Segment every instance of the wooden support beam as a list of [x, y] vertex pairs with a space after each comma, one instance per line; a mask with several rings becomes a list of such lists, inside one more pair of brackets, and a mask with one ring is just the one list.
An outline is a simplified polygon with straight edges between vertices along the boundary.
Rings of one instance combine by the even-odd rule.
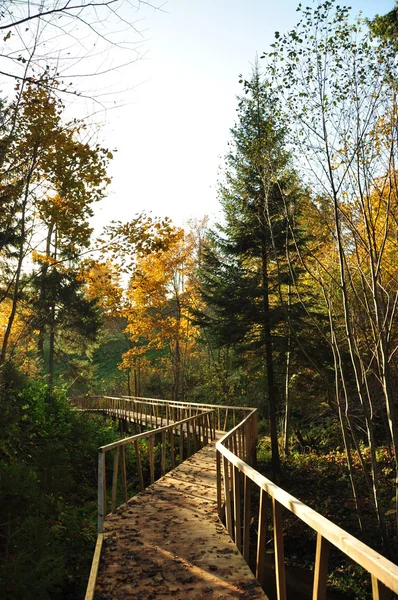
[[120, 448], [119, 446], [115, 449], [114, 458], [113, 470], [112, 485], [111, 508], [112, 513], [116, 509], [117, 496], [118, 475], [119, 465], [119, 456]]
[[285, 564], [284, 559], [284, 547], [282, 523], [281, 505], [274, 498], [272, 499], [273, 509], [274, 539], [275, 565], [276, 586], [277, 592], [277, 600], [286, 600]]
[[100, 451], [98, 455], [98, 532], [102, 534], [106, 513], [106, 479], [105, 456], [105, 452]]
[[260, 499], [258, 523], [257, 549], [256, 564], [256, 580], [263, 586], [265, 582], [265, 568], [266, 546], [266, 519], [267, 499], [267, 495], [265, 491], [261, 489], [260, 492]]
[[134, 440], [134, 444], [136, 459], [137, 471], [139, 482], [140, 487], [140, 491], [141, 491], [145, 490], [144, 485], [142, 467], [141, 461], [139, 444], [138, 440]]
[[326, 600], [326, 592], [328, 568], [328, 563], [330, 544], [319, 532], [317, 538], [314, 575], [313, 594], [313, 600]]
[[221, 456], [220, 452], [216, 449], [216, 474], [217, 496], [217, 510], [219, 518], [221, 519], [222, 507], [222, 490], [221, 485], [222, 487], [221, 466]]
[[233, 469], [233, 486], [234, 508], [234, 525], [235, 543], [239, 551], [242, 552], [241, 520], [241, 504], [240, 481], [240, 472], [238, 468], [234, 466]]
[[127, 502], [128, 497], [127, 496], [127, 480], [126, 469], [125, 450], [125, 446], [121, 446], [121, 469], [122, 479], [123, 501]]
[[149, 435], [149, 449], [150, 469], [150, 477], [151, 483], [154, 483], [155, 479], [154, 470], [154, 439], [153, 441], [154, 434]]
[[372, 594], [373, 600], [390, 600], [391, 598], [391, 591], [382, 584], [375, 576], [371, 576], [372, 588]]
[[170, 443], [171, 463], [171, 468], [174, 469], [176, 465], [175, 460], [175, 456], [174, 437], [174, 430], [172, 429], [170, 429]]
[[164, 476], [166, 471], [166, 431], [162, 431], [161, 438], [161, 476]]
[[250, 533], [251, 504], [251, 496], [252, 482], [248, 477], [244, 475], [244, 498], [243, 521], [243, 556], [247, 563], [249, 562]]
[[233, 536], [232, 511], [231, 504], [230, 481], [229, 476], [229, 463], [227, 458], [223, 456], [223, 467], [224, 489], [225, 506], [226, 524], [226, 528], [228, 532], [231, 537]]

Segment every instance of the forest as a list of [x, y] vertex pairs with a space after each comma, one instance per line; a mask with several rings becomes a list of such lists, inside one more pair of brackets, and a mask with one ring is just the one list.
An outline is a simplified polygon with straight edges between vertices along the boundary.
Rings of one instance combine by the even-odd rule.
[[[297, 6], [297, 26], [289, 32], [276, 32], [273, 46], [257, 59], [251, 73], [240, 76], [241, 91], [217, 192], [223, 216], [216, 225], [206, 217], [177, 227], [172, 220], [141, 212], [128, 222], [111, 221], [97, 238], [90, 223], [98, 202], [106, 196], [113, 150], [92, 140], [86, 120], [67, 117], [64, 84], [50, 67], [16, 78], [12, 92], [0, 98], [0, 454], [0, 597], [10, 599], [83, 598], [96, 537], [96, 449], [121, 435], [113, 421], [73, 411], [69, 400], [79, 396], [112, 394], [258, 407], [260, 415], [259, 468], [284, 488], [397, 563], [398, 491], [398, 178], [397, 25], [398, 7], [370, 22], [330, 0], [308, 6]], [[359, 600], [368, 597], [359, 572], [336, 561], [331, 579], [337, 590]], [[296, 549], [288, 559], [292, 565], [306, 568], [306, 535], [298, 530]], [[3, 29], [5, 45], [16, 20]]]

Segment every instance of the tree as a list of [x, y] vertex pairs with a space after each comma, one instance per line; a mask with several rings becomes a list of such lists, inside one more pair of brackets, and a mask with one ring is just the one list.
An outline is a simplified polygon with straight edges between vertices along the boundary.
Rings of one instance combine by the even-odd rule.
[[[1, 183], [6, 195], [4, 218], [6, 232], [1, 250], [5, 267], [2, 299], [11, 299], [11, 307], [3, 337], [0, 358], [0, 372], [6, 360], [9, 341], [22, 290], [33, 277], [39, 290], [39, 300], [36, 304], [36, 327], [40, 330], [38, 344], [39, 350], [42, 355], [45, 330], [49, 329], [50, 345], [49, 369], [51, 378], [54, 350], [55, 325], [57, 308], [50, 294], [59, 296], [63, 273], [69, 282], [65, 289], [77, 289], [73, 282], [73, 264], [82, 248], [88, 248], [91, 231], [87, 220], [92, 214], [91, 205], [101, 198], [109, 180], [106, 176], [106, 165], [111, 156], [108, 150], [82, 142], [79, 138], [84, 128], [80, 123], [64, 124], [62, 120], [63, 104], [44, 89], [32, 85], [27, 87], [18, 102], [18, 119], [11, 123], [2, 141], [6, 151], [2, 157]], [[24, 272], [24, 266], [28, 258], [33, 258], [40, 266], [29, 279]], [[14, 106], [9, 113], [14, 114]]]
[[191, 322], [189, 308], [193, 300], [194, 291], [193, 286], [193, 239], [182, 230], [175, 228], [172, 232], [173, 238], [168, 241], [167, 248], [147, 254], [139, 259], [130, 279], [127, 294], [128, 302], [125, 311], [128, 323], [126, 328], [131, 344], [130, 350], [123, 355], [122, 368], [132, 368], [138, 383], [140, 365], [144, 361], [147, 366], [152, 362], [151, 358], [157, 359], [159, 370], [170, 371], [172, 378], [172, 396], [176, 401], [184, 398], [187, 365], [192, 348], [197, 336], [197, 331]]
[[284, 318], [283, 303], [289, 276], [286, 260], [286, 207], [296, 202], [299, 196], [299, 188], [296, 180], [288, 165], [289, 158], [284, 146], [284, 130], [282, 124], [275, 118], [276, 108], [274, 100], [256, 66], [250, 81], [244, 82], [244, 95], [239, 99], [238, 122], [232, 130], [232, 148], [226, 159], [225, 182], [220, 186], [219, 195], [224, 211], [225, 225], [219, 226], [205, 254], [202, 269], [202, 287], [204, 299], [213, 310], [213, 314], [203, 324], [212, 326], [221, 344], [239, 344], [262, 353], [266, 376], [267, 394], [264, 406], [268, 405], [274, 476], [279, 477], [280, 469], [277, 424], [278, 393], [275, 372], [275, 352], [284, 352], [280, 347], [277, 332]]
[[97, 103], [104, 105], [108, 93], [100, 83], [104, 74], [114, 82], [112, 98], [113, 103], [115, 91], [120, 88], [120, 72], [141, 58], [144, 37], [135, 19], [138, 11], [144, 7], [151, 9], [158, 8], [153, 3], [140, 0], [127, 6], [120, 0], [79, 0], [72, 2], [53, 0], [44, 0], [34, 6], [24, 1], [17, 3], [7, 0], [2, 5], [0, 16], [1, 43], [0, 48], [0, 72], [3, 78], [22, 83], [22, 89], [26, 82], [50, 90], [53, 86], [52, 78], [59, 78], [58, 93], [77, 95], [95, 99]]
[[398, 32], [398, 7], [396, 2], [394, 8], [385, 15], [378, 15], [371, 21], [367, 20], [367, 23], [373, 36], [381, 39], [386, 42], [390, 43], [396, 51], [398, 44], [397, 36]]
[[[326, 1], [314, 8], [300, 9], [303, 18], [294, 30], [283, 36], [278, 34], [270, 58], [269, 74], [290, 119], [291, 145], [297, 150], [296, 159], [314, 195], [314, 203], [321, 197], [328, 200], [333, 217], [333, 240], [338, 269], [334, 295], [339, 299], [339, 305], [327, 299], [331, 317], [331, 328], [339, 375], [342, 381], [352, 380], [353, 388], [345, 388], [348, 428], [350, 407], [359, 400], [371, 452], [373, 497], [384, 545], [389, 547], [381, 502], [375, 438], [377, 395], [381, 395], [395, 456], [397, 461], [398, 425], [393, 389], [396, 377], [395, 340], [391, 330], [397, 307], [397, 286], [388, 255], [389, 240], [393, 239], [395, 227], [396, 143], [394, 132], [397, 124], [395, 54], [389, 43], [372, 44], [360, 20], [350, 22], [349, 9], [335, 5], [334, 1]], [[338, 333], [340, 324], [337, 318], [342, 314], [345, 332], [344, 347]], [[350, 362], [348, 367], [339, 361], [343, 349], [347, 350]], [[367, 335], [362, 326], [366, 322]]]

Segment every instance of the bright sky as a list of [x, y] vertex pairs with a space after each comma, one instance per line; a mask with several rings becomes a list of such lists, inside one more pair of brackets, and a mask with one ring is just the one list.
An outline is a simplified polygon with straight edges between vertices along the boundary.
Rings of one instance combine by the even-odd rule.
[[[118, 149], [111, 168], [112, 182], [107, 199], [97, 206], [94, 224], [97, 232], [112, 219], [127, 221], [136, 213], [146, 209], [157, 216], [170, 216], [176, 224], [182, 225], [188, 218], [201, 218], [206, 214], [214, 218], [219, 210], [216, 194], [218, 171], [227, 150], [229, 131], [236, 119], [236, 95], [240, 93], [239, 74], [248, 77], [256, 55], [269, 48], [275, 31], [286, 31], [293, 28], [298, 19], [296, 11], [298, 0], [168, 0], [161, 12], [142, 8], [139, 14], [144, 20], [140, 25], [146, 30], [146, 56], [130, 68], [131, 80], [128, 84], [134, 87], [131, 104], [107, 113], [108, 125], [101, 131], [107, 147]], [[349, 3], [357, 14], [361, 9], [366, 17], [387, 13], [394, 6], [394, 0], [354, 0]], [[302, 0], [303, 5], [311, 3]]]

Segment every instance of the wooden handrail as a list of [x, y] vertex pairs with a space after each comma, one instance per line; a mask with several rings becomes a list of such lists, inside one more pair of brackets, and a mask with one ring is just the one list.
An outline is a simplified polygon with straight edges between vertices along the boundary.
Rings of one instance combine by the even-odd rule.
[[[317, 536], [314, 571], [313, 600], [325, 600], [326, 594], [329, 549], [333, 545], [366, 570], [371, 576], [373, 600], [385, 600], [390, 598], [390, 589], [398, 595], [398, 566], [351, 535], [256, 471], [257, 409], [253, 408], [182, 402], [136, 397], [108, 397], [95, 398], [96, 405], [105, 404], [101, 409], [116, 415], [125, 416], [132, 412], [140, 423], [146, 425], [160, 421], [161, 427], [104, 446], [99, 449], [99, 508], [99, 531], [102, 532], [107, 504], [105, 464], [105, 454], [114, 449], [114, 470], [118, 471], [121, 464], [123, 496], [127, 502], [127, 489], [125, 467], [125, 448], [129, 443], [134, 445], [138, 465], [140, 489], [144, 487], [138, 441], [146, 436], [149, 440], [150, 481], [154, 482], [154, 437], [160, 432], [162, 440], [161, 473], [165, 471], [165, 457], [167, 436], [170, 440], [170, 456], [173, 467], [175, 463], [174, 433], [179, 435], [179, 457], [183, 459], [185, 438], [187, 458], [191, 453], [191, 441], [196, 449], [209, 438], [214, 439], [216, 429], [225, 431], [230, 422], [234, 427], [216, 443], [217, 495], [217, 506], [220, 517], [225, 519], [226, 529], [247, 562], [250, 552], [250, 526], [252, 514], [251, 496], [255, 484], [260, 491], [260, 501], [258, 513], [258, 531], [256, 545], [256, 577], [260, 583], [264, 584], [267, 516], [267, 507], [271, 505], [273, 519], [276, 589], [278, 600], [286, 600], [286, 592], [282, 516], [282, 507], [287, 509], [314, 530]], [[116, 504], [117, 475], [112, 477], [112, 510]]]
[[188, 458], [191, 453], [191, 433], [195, 452], [208, 443], [208, 439], [214, 440], [214, 411], [205, 411], [178, 421], [174, 421], [168, 425], [137, 434], [100, 447], [98, 451], [98, 531], [102, 534], [107, 513], [108, 502], [107, 493], [106, 460], [106, 454], [113, 450], [114, 454], [111, 493], [111, 512], [115, 511], [117, 504], [117, 498], [119, 467], [121, 464], [123, 501], [127, 503], [127, 483], [125, 453], [126, 446], [133, 446], [136, 458], [137, 474], [140, 490], [144, 490], [144, 483], [140, 451], [138, 442], [146, 437], [149, 441], [149, 460], [150, 482], [155, 482], [154, 440], [156, 435], [161, 434], [161, 459], [160, 472], [162, 477], [166, 471], [166, 461], [167, 437], [170, 441], [170, 450], [171, 468], [175, 467], [174, 438], [175, 433], [180, 436], [179, 448], [180, 452], [180, 462], [184, 461], [184, 435], [186, 439], [186, 453]]
[[[283, 552], [283, 535], [281, 515], [281, 507], [283, 506], [314, 530], [317, 534], [314, 576], [313, 600], [320, 600], [326, 598], [327, 566], [329, 546], [333, 545], [371, 574], [374, 600], [379, 600], [390, 597], [387, 588], [398, 594], [398, 566], [308, 506], [259, 473], [245, 458], [236, 448], [239, 431], [244, 431], [255, 414], [251, 412], [245, 419], [216, 443], [217, 464], [223, 462], [225, 498], [226, 525], [240, 552], [246, 557], [248, 556], [247, 542], [243, 549], [238, 525], [242, 511], [246, 523], [250, 520], [250, 491], [252, 482], [260, 489], [260, 502], [258, 520], [258, 534], [256, 560], [256, 576], [260, 583], [264, 582], [265, 558], [266, 497], [272, 500], [274, 535], [276, 585], [278, 600], [286, 600], [285, 570]], [[240, 481], [238, 474], [243, 474], [245, 491], [242, 504], [242, 494], [239, 489]], [[234, 501], [233, 512], [231, 505], [231, 497]]]

